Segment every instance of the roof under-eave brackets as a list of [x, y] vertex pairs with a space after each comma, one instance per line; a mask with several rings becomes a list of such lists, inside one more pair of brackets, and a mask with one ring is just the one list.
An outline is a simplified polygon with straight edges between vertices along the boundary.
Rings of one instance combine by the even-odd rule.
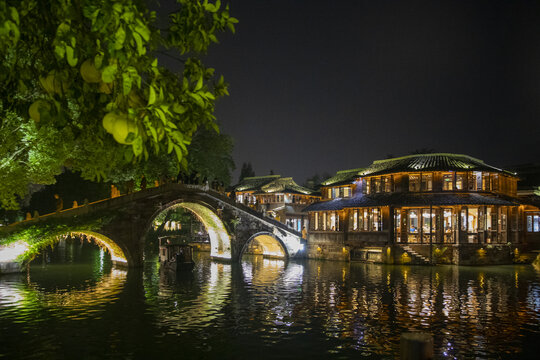
[[355, 168], [357, 169], [352, 169], [339, 171], [332, 177], [325, 180], [321, 183], [321, 186], [329, 186], [334, 185], [336, 186], [349, 184], [353, 182], [355, 178], [359, 177], [360, 172], [365, 168]]
[[464, 193], [430, 194], [424, 193], [420, 194], [416, 193], [395, 193], [393, 194], [376, 194], [368, 195], [358, 194], [351, 198], [339, 198], [328, 201], [315, 203], [305, 208], [303, 212], [312, 211], [323, 211], [340, 210], [344, 208], [365, 207], [392, 206], [435, 206], [468, 205], [490, 205], [513, 206], [519, 205], [519, 199], [506, 199], [473, 193]]
[[427, 171], [484, 171], [504, 173], [511, 175], [516, 174], [486, 164], [481, 160], [465, 155], [459, 154], [436, 153], [432, 154], [422, 154], [410, 155], [391, 159], [374, 161], [370, 166], [364, 169], [361, 173], [362, 176], [368, 176], [380, 175], [389, 173], [404, 172]]

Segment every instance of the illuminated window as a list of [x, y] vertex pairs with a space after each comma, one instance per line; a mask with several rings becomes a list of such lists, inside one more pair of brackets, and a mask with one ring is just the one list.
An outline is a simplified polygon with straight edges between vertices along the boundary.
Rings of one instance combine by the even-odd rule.
[[363, 225], [363, 229], [364, 231], [368, 231], [369, 229], [369, 220], [368, 209], [364, 209], [363, 212], [362, 221]]
[[482, 173], [480, 172], [474, 172], [474, 175], [476, 179], [476, 190], [481, 190], [482, 188]]
[[468, 190], [472, 191], [476, 191], [477, 190], [476, 183], [476, 175], [475, 177], [474, 173], [469, 173], [468, 176]]
[[478, 208], [469, 208], [468, 210], [468, 214], [467, 231], [470, 233], [474, 233], [478, 232]]
[[323, 212], [322, 215], [322, 229], [324, 232], [327, 228], [327, 216], [326, 212]]
[[422, 212], [422, 227], [423, 233], [430, 233], [432, 229], [434, 233], [435, 231], [436, 233], [435, 225], [432, 220], [433, 220], [434, 214], [430, 214], [430, 209], [423, 209]]
[[419, 231], [418, 211], [419, 210], [409, 210], [408, 212], [409, 232], [410, 233], [418, 233]]
[[422, 191], [432, 191], [432, 174], [422, 174], [421, 177], [421, 187]]
[[453, 189], [453, 173], [444, 173], [443, 176], [442, 180], [443, 182], [443, 190], [448, 191], [454, 190]]
[[392, 176], [387, 176], [383, 177], [383, 182], [384, 192], [388, 192], [386, 193], [392, 192]]
[[467, 229], [467, 211], [466, 209], [462, 209], [461, 212], [461, 229], [462, 231], [466, 231]]
[[457, 173], [459, 174], [456, 174], [456, 181], [455, 186], [456, 190], [463, 190], [464, 188], [465, 174], [461, 173]]
[[443, 229], [445, 234], [453, 232], [452, 231], [452, 209], [444, 209], [443, 212]]
[[319, 213], [317, 212], [315, 212], [314, 221], [314, 230], [318, 230], [319, 228]]
[[416, 174], [412, 175], [412, 174], [408, 176], [409, 180], [409, 191], [411, 192], [415, 192], [420, 191], [420, 175]]
[[401, 242], [401, 210], [399, 209], [394, 209], [394, 227], [395, 225], [394, 232], [395, 238], [397, 243]]
[[365, 179], [365, 188], [364, 186], [365, 192], [363, 193], [367, 194], [370, 194], [371, 192], [371, 179], [367, 178], [369, 179]]
[[540, 215], [534, 214], [530, 214], [532, 215], [527, 215], [526, 220], [527, 218], [527, 232], [540, 232]]
[[373, 185], [374, 191], [375, 193], [379, 193], [382, 192], [381, 182], [381, 178], [377, 178], [379, 177], [373, 179]]
[[482, 176], [482, 190], [484, 191], [488, 191], [491, 189], [490, 184], [490, 178], [489, 173], [483, 173]]
[[351, 188], [349, 187], [343, 187], [342, 190], [342, 197], [350, 197], [351, 195]]
[[371, 231], [381, 231], [382, 229], [382, 221], [381, 212], [379, 208], [372, 208], [370, 213], [371, 225]]
[[329, 188], [327, 190], [327, 198], [331, 199], [332, 197], [332, 190], [333, 189]]
[[356, 231], [357, 229], [358, 231], [358, 210], [354, 210], [353, 213], [352, 226], [352, 230]]
[[499, 175], [497, 174], [493, 174], [491, 180], [492, 191], [499, 191]]

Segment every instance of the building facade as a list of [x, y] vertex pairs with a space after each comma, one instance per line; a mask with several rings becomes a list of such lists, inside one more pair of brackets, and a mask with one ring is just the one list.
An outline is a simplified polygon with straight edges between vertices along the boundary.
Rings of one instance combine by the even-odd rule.
[[534, 198], [519, 197], [517, 193], [518, 175], [489, 165], [468, 155], [442, 154], [413, 155], [377, 161], [365, 168], [341, 171], [321, 184], [322, 200], [307, 207], [310, 221], [308, 248], [308, 257], [342, 260], [358, 260], [391, 263], [501, 264], [517, 261], [530, 249], [540, 248], [540, 203]]
[[262, 213], [266, 216], [273, 218], [287, 225], [291, 228], [300, 232], [303, 227], [309, 228], [307, 213], [301, 211], [307, 206], [313, 203], [321, 200], [321, 196], [314, 190], [300, 186], [293, 181], [292, 177], [283, 178], [279, 175], [269, 175], [267, 176], [249, 177], [245, 178], [238, 184], [234, 186], [230, 189], [229, 195], [233, 194], [236, 202], [245, 204]]

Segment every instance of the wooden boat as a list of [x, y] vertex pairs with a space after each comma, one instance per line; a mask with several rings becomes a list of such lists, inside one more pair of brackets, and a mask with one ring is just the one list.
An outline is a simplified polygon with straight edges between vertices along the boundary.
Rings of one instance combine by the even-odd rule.
[[192, 247], [184, 240], [182, 238], [170, 236], [159, 237], [159, 258], [161, 267], [173, 271], [191, 271], [194, 267], [193, 254]]

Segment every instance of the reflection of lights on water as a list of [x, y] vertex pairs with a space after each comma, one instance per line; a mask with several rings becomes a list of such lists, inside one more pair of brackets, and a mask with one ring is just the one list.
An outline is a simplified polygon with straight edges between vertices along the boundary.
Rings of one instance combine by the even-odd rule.
[[0, 249], [0, 262], [12, 262], [29, 250], [29, 247], [27, 243], [23, 241], [18, 241], [13, 243], [6, 246], [2, 246]]
[[13, 286], [0, 282], [0, 308], [3, 307], [12, 306], [18, 303], [24, 299], [21, 290]]
[[102, 272], [104, 267], [104, 253], [103, 249], [100, 248], [100, 270], [98, 271]]

